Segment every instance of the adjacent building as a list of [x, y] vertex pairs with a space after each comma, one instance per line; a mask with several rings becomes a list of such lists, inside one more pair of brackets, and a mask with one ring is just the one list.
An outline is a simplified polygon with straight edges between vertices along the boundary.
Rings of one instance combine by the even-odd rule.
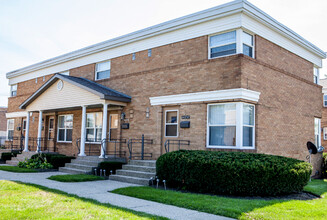
[[[146, 159], [155, 159], [167, 151], [170, 142], [169, 151], [180, 148], [216, 151], [241, 151], [279, 155], [305, 160], [308, 153], [306, 146], [308, 140], [320, 145], [320, 126], [322, 103], [322, 88], [319, 84], [319, 71], [326, 56], [325, 52], [271, 17], [247, 1], [238, 0], [189, 15], [84, 48], [7, 73], [11, 90], [7, 112], [8, 139], [17, 140], [25, 151], [36, 150], [46, 150], [55, 151], [65, 154], [82, 156], [96, 154], [102, 157], [106, 155], [124, 156], [129, 157], [131, 153], [136, 157], [142, 152], [140, 141], [143, 134], [145, 139], [144, 155]], [[319, 168], [318, 163], [322, 155], [314, 156], [315, 169]]]

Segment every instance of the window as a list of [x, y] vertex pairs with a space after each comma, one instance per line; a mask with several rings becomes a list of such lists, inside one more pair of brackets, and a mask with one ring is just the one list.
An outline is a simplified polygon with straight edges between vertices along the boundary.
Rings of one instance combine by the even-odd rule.
[[136, 56], [136, 54], [134, 52], [132, 55], [132, 60], [135, 60]]
[[11, 90], [9, 91], [11, 91], [10, 95], [11, 97], [15, 97], [17, 94], [17, 84], [13, 85], [11, 85]]
[[225, 33], [213, 36], [210, 37], [210, 58], [213, 58], [228, 55], [232, 54], [236, 54], [236, 31], [232, 31], [232, 32]]
[[327, 107], [327, 95], [325, 94], [324, 93], [323, 100], [323, 106], [326, 107]]
[[212, 36], [209, 37], [209, 58], [213, 58], [242, 53], [253, 58], [254, 56], [254, 39], [253, 35], [243, 31], [242, 29], [238, 29], [233, 31]]
[[242, 32], [243, 49], [243, 54], [247, 55], [248, 56], [253, 57], [253, 36], [245, 32]]
[[61, 142], [71, 142], [72, 140], [73, 121], [73, 115], [59, 115], [58, 118], [58, 141]]
[[314, 121], [314, 127], [315, 139], [315, 143], [316, 147], [322, 146], [321, 145], [321, 132], [320, 134], [321, 125], [320, 123], [321, 119], [317, 118], [315, 118]]
[[95, 79], [98, 80], [109, 78], [110, 78], [110, 71], [111, 65], [110, 61], [105, 61], [107, 62], [97, 63], [96, 66], [96, 72]]
[[326, 140], [327, 140], [327, 127], [324, 127], [323, 130], [323, 139]]
[[14, 129], [14, 119], [8, 119], [7, 122], [7, 139], [9, 140], [13, 139]]
[[54, 135], [53, 128], [54, 130], [54, 118], [49, 118], [48, 127], [48, 140], [52, 140]]
[[314, 82], [315, 84], [319, 84], [319, 68], [314, 67], [314, 77], [313, 75]]
[[109, 138], [110, 140], [114, 140], [117, 139], [118, 135], [117, 130], [118, 128], [119, 118], [118, 114], [110, 114], [109, 122], [109, 124], [110, 122], [109, 127], [110, 125], [109, 130], [110, 128], [109, 133]]
[[252, 149], [254, 148], [255, 138], [254, 134], [255, 132], [255, 119], [254, 115], [255, 111], [254, 105], [238, 102], [240, 103], [235, 103], [213, 104], [208, 105], [208, 110], [207, 143], [207, 147], [214, 148], [243, 148]]
[[167, 110], [165, 113], [165, 119], [166, 117], [165, 124], [165, 137], [177, 137], [178, 135], [178, 111], [176, 110]]
[[86, 132], [86, 141], [89, 142], [101, 142], [102, 134], [102, 113], [100, 112], [98, 113], [87, 113]]
[[152, 49], [148, 49], [148, 57], [151, 57], [152, 55]]

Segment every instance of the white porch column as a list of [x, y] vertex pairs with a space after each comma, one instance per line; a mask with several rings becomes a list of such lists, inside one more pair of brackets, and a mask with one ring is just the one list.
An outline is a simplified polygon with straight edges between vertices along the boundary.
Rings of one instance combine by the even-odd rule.
[[24, 152], [28, 152], [29, 151], [28, 147], [29, 141], [29, 130], [30, 116], [30, 112], [27, 112], [26, 125], [25, 135], [25, 139]]
[[86, 156], [85, 151], [86, 132], [86, 106], [82, 106], [82, 118], [81, 133], [80, 150], [80, 152], [78, 156]]
[[38, 129], [37, 142], [37, 148], [36, 152], [40, 152], [41, 150], [41, 146], [42, 130], [42, 121], [43, 111], [40, 110], [39, 113]]
[[101, 147], [101, 154], [99, 158], [105, 158], [105, 153], [106, 145], [105, 138], [106, 140], [107, 126], [107, 120], [108, 114], [107, 116], [108, 110], [108, 104], [103, 104], [103, 114], [102, 131], [102, 139], [103, 143]]

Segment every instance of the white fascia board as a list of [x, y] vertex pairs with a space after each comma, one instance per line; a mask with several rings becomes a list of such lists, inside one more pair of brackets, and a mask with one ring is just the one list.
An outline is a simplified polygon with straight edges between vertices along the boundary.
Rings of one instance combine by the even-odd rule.
[[6, 113], [6, 118], [12, 118], [23, 117], [27, 117], [27, 112], [26, 111], [22, 111], [20, 112], [14, 112]]
[[216, 101], [236, 99], [242, 99], [255, 102], [258, 102], [261, 93], [256, 91], [240, 88], [236, 89], [220, 90], [204, 92], [190, 93], [174, 95], [162, 96], [154, 97], [150, 97], [150, 104], [153, 105], [164, 105], [173, 104], [190, 103], [197, 102]]

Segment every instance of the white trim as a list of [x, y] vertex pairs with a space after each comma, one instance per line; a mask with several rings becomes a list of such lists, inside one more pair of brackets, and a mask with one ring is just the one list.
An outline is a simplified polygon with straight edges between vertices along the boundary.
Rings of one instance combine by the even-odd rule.
[[14, 112], [6, 113], [6, 118], [12, 118], [23, 117], [27, 117], [27, 112], [25, 111], [21, 111], [23, 112]]
[[[8, 134], [9, 136], [9, 131], [13, 131], [13, 135], [14, 135], [15, 125], [15, 119], [7, 119], [7, 128], [6, 132], [7, 130], [6, 135], [6, 140], [9, 140]], [[11, 129], [9, 129], [9, 121], [13, 121], [13, 128]]]
[[325, 132], [327, 134], [327, 127], [324, 127], [323, 130], [323, 140], [327, 140], [327, 135], [325, 135]]
[[[95, 78], [94, 76], [95, 81], [106, 79], [109, 79], [110, 78], [111, 70], [111, 60], [107, 60], [102, 62], [97, 62], [95, 66]], [[97, 77], [97, 73], [99, 72], [106, 71], [109, 70], [109, 77], [101, 79], [98, 79]], [[109, 69], [104, 70], [100, 71], [98, 71], [98, 65], [103, 63], [107, 63], [108, 61], [109, 65]]]
[[148, 98], [150, 99], [150, 104], [153, 105], [179, 104], [180, 103], [200, 102], [209, 101], [216, 101], [234, 99], [242, 99], [250, 101], [258, 102], [260, 94], [260, 92], [255, 91], [242, 88], [237, 88], [239, 89], [234, 89], [220, 90], [204, 92], [182, 94], [165, 96], [152, 97]]
[[[165, 123], [165, 128], [164, 128], [165, 130], [164, 135], [165, 133], [165, 138], [170, 138], [179, 137], [179, 128], [178, 130], [179, 124], [179, 111], [176, 109], [168, 109], [170, 110], [165, 110], [165, 119], [164, 117]], [[176, 125], [177, 127], [177, 135], [175, 136], [166, 136], [166, 126], [169, 125]], [[169, 123], [165, 122], [167, 121], [167, 112], [177, 112], [177, 123]]]
[[[326, 53], [271, 17], [261, 10], [245, 0], [237, 0], [232, 2], [208, 9], [182, 17], [150, 27], [125, 35], [80, 49], [63, 55], [59, 56], [7, 73], [7, 78], [10, 79], [10, 85], [16, 82], [23, 81], [24, 76], [19, 79], [11, 79], [13, 78], [28, 73], [34, 72], [33, 76], [28, 76], [34, 78], [67, 70], [72, 68], [113, 58], [139, 51], [157, 47], [181, 41], [211, 34], [218, 31], [222, 31], [233, 28], [243, 27], [281, 46], [321, 67], [321, 59], [326, 58]], [[103, 52], [110, 50], [112, 53], [104, 55]], [[119, 47], [119, 51], [112, 52], [112, 50]], [[246, 17], [250, 18], [253, 22], [246, 20]], [[57, 68], [50, 68], [55, 66]]]

